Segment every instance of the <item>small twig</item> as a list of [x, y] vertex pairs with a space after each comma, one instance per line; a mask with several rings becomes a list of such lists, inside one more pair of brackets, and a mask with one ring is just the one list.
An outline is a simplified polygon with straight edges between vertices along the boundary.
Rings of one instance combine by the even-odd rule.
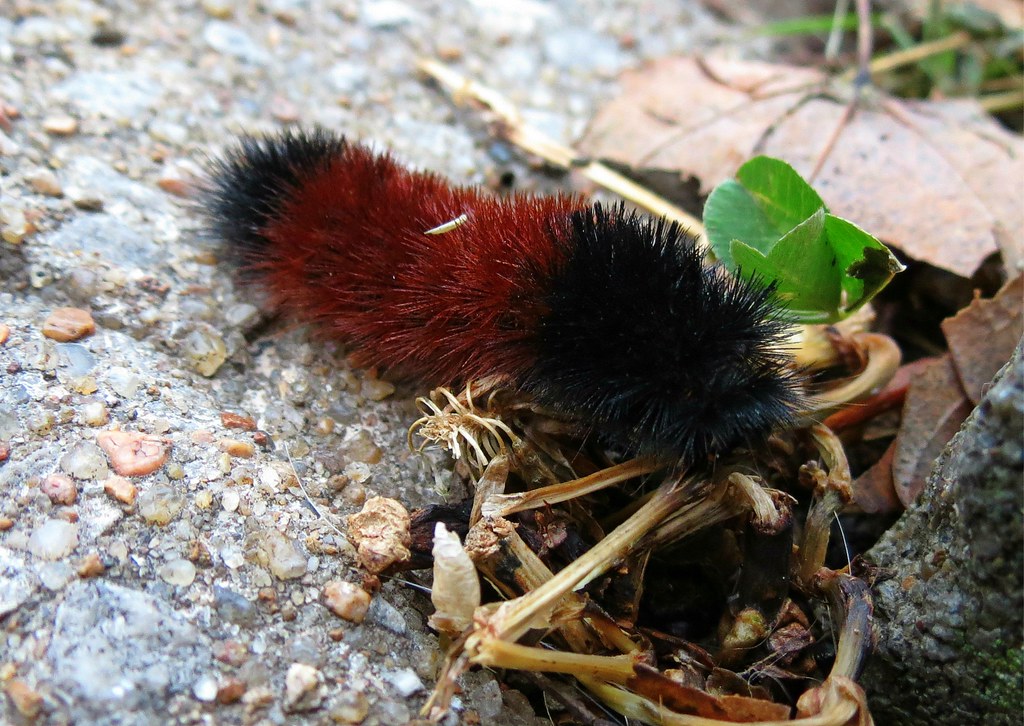
[[735, 472], [729, 475], [728, 480], [731, 484], [735, 485], [738, 489], [749, 502], [755, 522], [761, 527], [767, 529], [774, 529], [781, 515], [778, 508], [768, 491], [759, 480], [742, 473]]
[[502, 604], [478, 633], [471, 635], [466, 650], [472, 653], [486, 630], [487, 636], [513, 641], [518, 639], [538, 623], [546, 621], [564, 595], [582, 587], [605, 571], [635, 546], [636, 542], [692, 498], [700, 490], [702, 481], [673, 479], [663, 484], [643, 507], [584, 554], [559, 572], [542, 586], [513, 601]]
[[[480, 521], [471, 528], [465, 540], [465, 548], [482, 575], [506, 597], [513, 598], [541, 587], [554, 577], [550, 570], [522, 539], [511, 522], [500, 517]], [[569, 621], [559, 625], [559, 634], [571, 649], [578, 652], [591, 652], [597, 645], [596, 640], [581, 621]], [[578, 595], [571, 593], [563, 601], [562, 606], [583, 610], [585, 604]]]
[[728, 482], [721, 482], [703, 496], [688, 504], [681, 506], [662, 524], [649, 534], [641, 544], [645, 549], [662, 548], [693, 533], [732, 518], [751, 508], [750, 500], [733, 485]]
[[995, 113], [1020, 108], [1024, 103], [1024, 91], [1018, 90], [1014, 90], [1001, 93], [994, 93], [981, 96], [978, 100], [982, 108], [989, 113]]
[[832, 27], [829, 34], [824, 51], [825, 58], [830, 61], [835, 59], [838, 55], [839, 51], [839, 47], [843, 36], [842, 20], [847, 14], [849, 7], [849, 0], [837, 0], [833, 14]]
[[873, 36], [869, 0], [856, 0], [856, 10], [858, 19], [857, 32], [857, 63], [858, 71], [855, 80], [858, 89], [871, 83], [871, 71], [870, 64], [873, 45]]
[[301, 478], [298, 474], [286, 443], [281, 445], [291, 468], [297, 484], [304, 497], [307, 507], [316, 515], [318, 519], [322, 520], [341, 537], [345, 538], [346, 534], [330, 521], [316, 506], [310, 497], [303, 484]]
[[510, 668], [527, 671], [567, 673], [576, 676], [589, 677], [622, 684], [627, 683], [634, 674], [634, 667], [639, 661], [640, 653], [609, 656], [582, 654], [521, 645], [496, 638], [483, 639], [473, 659], [476, 664], [501, 668]]
[[858, 426], [888, 411], [902, 407], [906, 398], [910, 386], [909, 380], [900, 386], [892, 382], [883, 390], [857, 405], [842, 409], [828, 416], [823, 422], [831, 429], [838, 432]]
[[[661, 726], [723, 726], [726, 722], [721, 719], [698, 716], [673, 712], [662, 704], [614, 685], [587, 680], [583, 683], [605, 703], [627, 718]], [[857, 703], [844, 699], [835, 699], [827, 702], [824, 708], [814, 715], [794, 720], [762, 720], [755, 722], [757, 726], [844, 726], [858, 713]]]
[[869, 586], [863, 580], [844, 573], [829, 572], [827, 576], [819, 578], [818, 588], [828, 599], [831, 612], [841, 623], [835, 660], [829, 677], [859, 678], [873, 646], [873, 628], [872, 624], [873, 604]]
[[807, 180], [808, 184], [813, 184], [824, 165], [840, 138], [844, 129], [848, 126], [856, 112], [860, 100], [861, 86], [857, 85], [854, 95], [847, 104], [842, 115], [819, 154], [815, 165], [809, 174]]
[[841, 442], [833, 432], [820, 423], [809, 428], [811, 437], [823, 460], [825, 471], [815, 470], [817, 481], [812, 502], [808, 512], [798, 556], [797, 580], [802, 587], [812, 591], [816, 588], [815, 578], [824, 565], [829, 541], [832, 521], [835, 512], [852, 499], [852, 478], [848, 462]]
[[818, 417], [825, 416], [854, 401], [867, 397], [887, 385], [900, 366], [901, 353], [896, 343], [889, 337], [881, 334], [861, 333], [852, 337], [853, 342], [861, 347], [867, 355], [867, 365], [859, 375], [843, 384], [816, 394], [813, 399], [813, 416]]
[[512, 103], [495, 90], [459, 74], [444, 64], [432, 59], [421, 59], [417, 64], [420, 71], [436, 81], [450, 93], [455, 103], [460, 104], [467, 98], [475, 100], [489, 109], [497, 118], [501, 135], [510, 142], [560, 168], [577, 170], [592, 181], [658, 216], [678, 222], [696, 236], [703, 234], [703, 225], [699, 219], [600, 162], [587, 159], [574, 150], [525, 123]]
[[520, 493], [494, 496], [482, 506], [483, 516], [507, 516], [516, 512], [566, 501], [597, 491], [627, 480], [655, 472], [662, 466], [648, 460], [634, 459], [599, 471], [585, 477]]
[[499, 454], [488, 463], [482, 474], [475, 484], [474, 498], [469, 520], [470, 528], [480, 520], [483, 510], [489, 500], [500, 495], [504, 490], [510, 471], [510, 464], [509, 457], [505, 454]]
[[854, 94], [847, 104], [843, 114], [826, 143], [819, 153], [817, 161], [808, 176], [808, 182], [813, 184], [842, 134], [853, 118], [860, 103], [864, 88], [871, 84], [871, 76], [870, 61], [872, 45], [872, 32], [869, 0], [856, 0], [856, 8], [858, 20], [857, 31], [857, 71], [853, 81], [854, 87]]
[[[920, 44], [908, 49], [881, 56], [871, 61], [868, 67], [871, 75], [877, 75], [907, 65], [917, 62], [931, 56], [963, 47], [971, 42], [970, 35], [963, 30], [944, 38]], [[838, 77], [843, 80], [853, 80], [859, 69], [851, 69]]]

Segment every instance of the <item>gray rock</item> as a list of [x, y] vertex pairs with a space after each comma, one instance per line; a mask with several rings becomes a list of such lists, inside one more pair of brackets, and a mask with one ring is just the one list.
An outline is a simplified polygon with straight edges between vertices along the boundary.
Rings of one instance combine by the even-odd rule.
[[66, 99], [84, 115], [95, 116], [126, 121], [136, 120], [145, 112], [153, 109], [163, 96], [164, 90], [154, 78], [141, 71], [82, 71], [72, 75], [54, 87], [53, 92], [57, 98]]
[[269, 62], [270, 56], [264, 48], [256, 44], [246, 32], [234, 24], [218, 20], [210, 20], [203, 31], [203, 39], [212, 48], [218, 52], [249, 63], [263, 65]]
[[[875, 655], [869, 661], [863, 678], [878, 722], [901, 724], [1019, 723], [1024, 703], [1021, 636], [1024, 619], [1024, 525], [1022, 521], [1024, 461], [1024, 341], [1020, 342], [1011, 361], [1003, 368], [979, 404], [941, 455], [922, 494], [868, 554], [883, 576], [874, 587], [877, 644]], [[1005, 448], [1006, 456], [992, 454]]]
[[604, 73], [612, 74], [622, 69], [626, 62], [626, 58], [613, 38], [582, 27], [563, 27], [547, 37], [544, 43], [545, 54], [549, 62], [564, 70], [587, 68], [595, 68]]
[[89, 440], [78, 442], [60, 459], [60, 467], [63, 472], [77, 479], [100, 479], [110, 473], [106, 457], [97, 444]]
[[63, 225], [49, 238], [49, 242], [57, 249], [95, 254], [121, 266], [147, 268], [154, 266], [160, 256], [160, 250], [151, 237], [144, 234], [136, 227], [131, 226], [106, 213], [78, 215]]
[[362, 19], [369, 27], [377, 29], [394, 29], [415, 22], [421, 18], [421, 14], [409, 4], [395, 0], [372, 0], [363, 4], [362, 11]]
[[45, 656], [53, 670], [53, 688], [71, 698], [71, 713], [75, 721], [102, 724], [124, 723], [126, 717], [139, 724], [148, 718], [154, 722], [164, 719], [166, 700], [170, 695], [188, 691], [211, 660], [210, 649], [197, 629], [165, 602], [139, 591], [100, 581], [78, 582], [67, 589], [65, 598], [57, 609], [54, 632]]
[[0, 548], [0, 616], [4, 616], [16, 610], [32, 596], [39, 586], [38, 577], [31, 571], [25, 568], [25, 557], [19, 553], [13, 552], [5, 548]]
[[218, 615], [228, 621], [240, 625], [251, 625], [255, 620], [258, 614], [254, 605], [242, 595], [230, 589], [219, 586], [214, 586], [214, 605]]
[[96, 363], [96, 358], [84, 345], [77, 343], [58, 343], [55, 347], [65, 373], [72, 377], [80, 377], [85, 375], [93, 369]]

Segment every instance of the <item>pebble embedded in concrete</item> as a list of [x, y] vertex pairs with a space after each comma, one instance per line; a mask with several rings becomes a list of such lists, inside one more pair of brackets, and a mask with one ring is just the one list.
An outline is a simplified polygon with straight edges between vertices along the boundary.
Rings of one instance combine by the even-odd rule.
[[293, 712], [311, 710], [318, 707], [323, 697], [322, 688], [324, 677], [318, 669], [302, 663], [293, 663], [289, 668], [285, 680], [285, 710]]
[[262, 534], [262, 541], [270, 570], [279, 580], [299, 578], [307, 572], [307, 560], [294, 541], [275, 529], [267, 529]]
[[200, 702], [209, 703], [213, 702], [217, 698], [218, 690], [217, 678], [212, 675], [207, 674], [202, 676], [193, 684], [192, 689], [193, 696]]
[[355, 584], [344, 581], [332, 581], [325, 586], [323, 592], [324, 603], [335, 615], [351, 622], [359, 623], [363, 621], [370, 606], [371, 598], [368, 592]]
[[227, 349], [223, 337], [209, 325], [200, 324], [182, 340], [182, 354], [201, 375], [209, 377], [214, 375], [227, 358]]
[[85, 480], [102, 478], [109, 474], [107, 460], [100, 448], [94, 443], [90, 441], [81, 441], [74, 445], [60, 460], [60, 467], [63, 472], [77, 479]]
[[137, 508], [140, 515], [149, 523], [159, 525], [165, 525], [177, 516], [184, 504], [183, 497], [171, 487], [158, 485], [143, 492], [137, 499]]
[[158, 568], [158, 575], [166, 582], [171, 585], [188, 587], [195, 580], [196, 569], [194, 564], [188, 560], [179, 558], [165, 563]]
[[37, 557], [48, 560], [58, 560], [70, 554], [78, 544], [78, 527], [73, 523], [57, 519], [49, 519], [34, 530], [28, 540], [28, 550]]
[[388, 680], [398, 693], [404, 697], [408, 697], [424, 689], [424, 686], [418, 675], [411, 668], [406, 668], [386, 673], [384, 677]]
[[49, 498], [52, 503], [62, 505], [71, 505], [77, 500], [77, 487], [73, 480], [67, 475], [58, 473], [53, 473], [46, 477], [40, 485], [40, 489]]

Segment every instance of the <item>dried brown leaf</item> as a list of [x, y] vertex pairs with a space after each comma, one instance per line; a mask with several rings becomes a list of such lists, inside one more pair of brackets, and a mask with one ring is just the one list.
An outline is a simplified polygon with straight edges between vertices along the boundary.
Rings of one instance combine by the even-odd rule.
[[[896, 450], [895, 439], [879, 459], [853, 482], [854, 501], [863, 511], [871, 513], [888, 513], [902, 510], [904, 506], [896, 492], [893, 474], [893, 463]], [[912, 382], [921, 375], [930, 366], [943, 359], [939, 357], [931, 357], [917, 360], [901, 366], [883, 391], [879, 392], [877, 398], [884, 399], [891, 395], [895, 396], [902, 392], [900, 408], [905, 408], [905, 400]], [[825, 424], [832, 425], [832, 416]], [[847, 411], [840, 411], [837, 417]]]
[[[891, 100], [860, 109], [846, 125], [813, 184], [833, 213], [851, 220], [916, 259], [969, 278], [983, 261], [998, 249], [995, 238], [996, 221], [985, 204], [966, 183], [956, 167], [945, 156], [941, 140], [934, 140], [916, 127], [923, 115], [914, 110], [921, 104], [903, 104]], [[760, 152], [784, 159], [806, 178], [813, 171], [832, 134], [842, 123], [847, 108], [832, 99], [809, 99], [768, 136]], [[980, 138], [974, 137], [975, 144], [988, 144]]]
[[964, 392], [948, 354], [929, 366], [912, 382], [904, 408], [901, 428], [897, 436], [893, 464], [893, 472], [897, 493], [904, 506], [909, 506], [923, 489], [934, 462], [945, 445], [957, 431], [970, 412], [972, 407]]
[[769, 637], [768, 642], [769, 649], [780, 657], [780, 663], [787, 664], [791, 662], [798, 653], [814, 644], [814, 636], [806, 627], [799, 623], [790, 623], [776, 629]]
[[1019, 180], [1024, 177], [1024, 142], [1000, 128], [972, 101], [903, 103], [874, 92], [864, 95], [851, 119], [846, 117], [851, 88], [834, 82], [830, 87], [824, 75], [804, 68], [716, 59], [669, 58], [622, 76], [623, 93], [600, 110], [579, 146], [584, 153], [640, 170], [670, 170], [700, 179], [703, 194], [732, 175], [742, 163], [758, 153], [783, 158], [808, 178], [826, 152], [828, 156], [813, 184], [833, 213], [851, 220], [915, 258], [969, 278], [987, 257], [1001, 248], [1010, 269], [1022, 259]]
[[634, 676], [628, 680], [626, 685], [635, 692], [663, 706], [671, 711], [722, 720], [726, 720], [728, 714], [720, 699], [701, 690], [687, 687], [665, 676], [653, 668], [638, 663], [634, 668]]
[[785, 704], [754, 698], [737, 695], [724, 695], [720, 700], [727, 713], [729, 721], [739, 723], [766, 721], [782, 721], [790, 719], [791, 707]]
[[896, 493], [893, 475], [893, 461], [896, 447], [895, 439], [879, 459], [868, 469], [855, 479], [853, 485], [854, 501], [865, 513], [887, 513], [903, 510], [903, 505]]
[[715, 719], [725, 722], [747, 722], [788, 720], [791, 710], [788, 705], [742, 695], [729, 694], [720, 696], [714, 696], [702, 690], [688, 687], [645, 665], [639, 664], [634, 667], [635, 675], [626, 684], [635, 692], [677, 713]]
[[[993, 223], [995, 239], [1002, 254], [1005, 267], [1012, 272], [1024, 270], [1024, 199], [1021, 182], [1024, 177], [1024, 161], [1021, 137], [1006, 130], [985, 113], [974, 100], [964, 99], [939, 102], [907, 102], [906, 107], [910, 113], [908, 120], [918, 133], [927, 138], [937, 153], [943, 157], [962, 179], [971, 194], [981, 201]], [[954, 244], [948, 238], [945, 244]]]
[[782, 118], [802, 91], [826, 80], [817, 71], [776, 66], [765, 63], [715, 60], [706, 62], [690, 57], [674, 57], [657, 61], [621, 76], [622, 94], [608, 102], [595, 116], [578, 147], [583, 153], [638, 169], [668, 169], [701, 180], [701, 194], [708, 194], [717, 183], [733, 176], [737, 168], [752, 155], [767, 128]]
[[973, 404], [977, 405], [987, 387], [995, 375], [1011, 356], [1024, 331], [1024, 320], [1022, 316], [1022, 301], [1024, 297], [1024, 273], [1009, 282], [990, 300], [975, 299], [971, 304], [943, 322], [942, 329], [949, 345], [950, 355], [963, 388]]

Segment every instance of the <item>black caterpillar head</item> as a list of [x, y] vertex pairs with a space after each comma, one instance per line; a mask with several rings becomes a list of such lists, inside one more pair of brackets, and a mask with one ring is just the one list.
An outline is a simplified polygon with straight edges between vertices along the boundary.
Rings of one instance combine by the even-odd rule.
[[320, 128], [310, 130], [290, 131], [267, 137], [244, 137], [222, 157], [211, 163], [201, 195], [211, 227], [210, 232], [217, 239], [226, 241], [230, 250], [243, 262], [250, 253], [259, 253], [268, 243], [262, 232], [266, 224], [276, 216], [280, 204], [287, 200], [301, 181], [324, 169], [343, 155], [348, 147], [344, 138]]
[[565, 255], [555, 272], [544, 302], [548, 312], [537, 332], [537, 364], [527, 386], [541, 402], [572, 416], [607, 442], [631, 453], [673, 460], [687, 465], [705, 462], [708, 456], [762, 440], [777, 426], [791, 420], [798, 400], [797, 383], [782, 345], [790, 322], [776, 303], [772, 285], [728, 275], [720, 266], [706, 264], [698, 246], [676, 223], [647, 218], [618, 207], [595, 206], [571, 215], [566, 232], [557, 234], [565, 246]]

